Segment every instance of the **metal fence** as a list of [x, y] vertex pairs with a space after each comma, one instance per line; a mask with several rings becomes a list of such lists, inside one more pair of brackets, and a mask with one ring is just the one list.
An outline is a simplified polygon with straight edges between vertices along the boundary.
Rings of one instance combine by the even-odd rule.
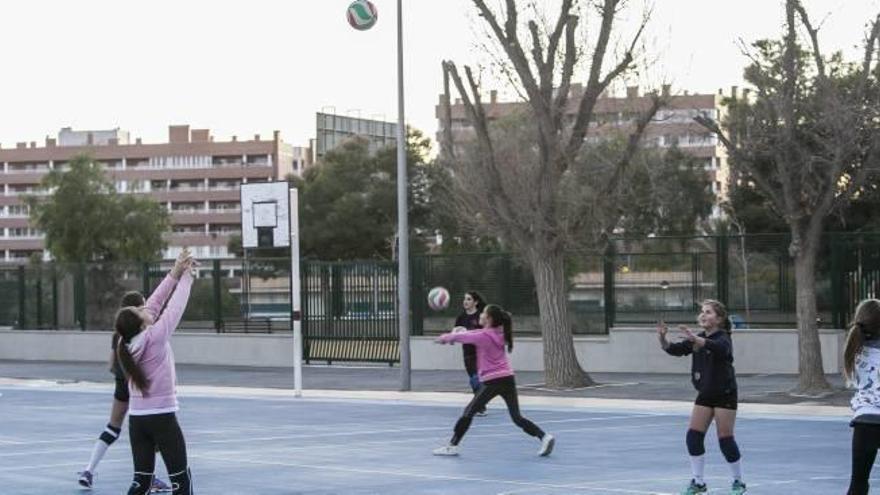
[[[660, 318], [670, 322], [692, 322], [699, 302], [711, 297], [726, 302], [738, 327], [791, 327], [796, 323], [793, 261], [788, 254], [788, 235], [766, 235], [615, 239], [604, 253], [572, 253], [567, 260], [569, 309], [575, 334], [603, 334], [612, 326], [651, 325]], [[397, 362], [397, 290], [396, 263], [380, 261], [336, 262], [303, 261], [301, 266], [305, 359]], [[121, 294], [129, 290], [152, 291], [170, 267], [170, 263], [142, 264], [127, 263], [60, 265], [50, 263], [37, 266], [0, 265], [0, 326], [30, 329], [109, 329]], [[485, 254], [427, 255], [413, 257], [411, 290], [413, 334], [419, 335], [448, 329], [460, 309], [459, 301], [465, 291], [475, 290], [514, 313], [517, 333], [540, 332], [537, 296], [531, 272], [516, 256], [506, 253]], [[249, 258], [214, 260], [200, 268], [181, 327], [190, 331], [225, 332], [290, 332], [290, 268], [288, 259]], [[820, 325], [843, 328], [859, 300], [880, 295], [880, 234], [829, 234], [824, 237], [816, 269], [817, 295]], [[454, 300], [447, 309], [437, 312], [427, 309], [426, 293], [435, 285], [448, 288]]]

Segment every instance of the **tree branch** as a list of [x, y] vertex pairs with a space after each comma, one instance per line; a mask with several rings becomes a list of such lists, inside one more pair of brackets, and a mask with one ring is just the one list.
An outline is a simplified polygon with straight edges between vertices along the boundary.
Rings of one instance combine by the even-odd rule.
[[[487, 119], [480, 98], [479, 88], [469, 67], [465, 67], [466, 74], [470, 88], [474, 96], [473, 103], [454, 63], [450, 62], [444, 62], [444, 66], [462, 98], [463, 104], [476, 133], [476, 140], [479, 150], [479, 160], [487, 173], [488, 183], [487, 199], [493, 210], [500, 216], [504, 217], [507, 222], [515, 228], [511, 230], [522, 229], [513, 210], [515, 202], [508, 198], [503, 186], [500, 172], [494, 158], [495, 154], [489, 132]], [[522, 235], [522, 232], [514, 232], [514, 235]]]
[[720, 127], [717, 122], [710, 118], [702, 115], [693, 118], [697, 123], [716, 135], [729, 154], [729, 158], [734, 160], [744, 168], [746, 172], [764, 192], [766, 196], [780, 213], [786, 212], [785, 206], [779, 199], [778, 191], [772, 187], [770, 179], [755, 166], [752, 159], [744, 154], [729, 138]]
[[441, 62], [443, 73], [443, 84], [444, 92], [442, 109], [443, 129], [440, 145], [441, 145], [441, 156], [445, 157], [449, 160], [454, 161], [456, 157], [452, 128], [451, 95], [449, 86], [450, 78], [450, 70], [446, 62]]
[[[616, 197], [625, 172], [636, 154], [640, 149], [639, 145], [642, 138], [647, 127], [653, 120], [660, 108], [668, 104], [668, 98], [655, 94], [652, 97], [650, 108], [644, 113], [640, 117], [637, 121], [634, 129], [628, 137], [626, 146], [623, 152], [617, 160], [611, 176], [606, 184], [601, 188], [602, 193], [598, 198]], [[573, 229], [578, 230], [582, 229], [587, 215], [579, 215], [574, 222]]]
[[823, 81], [826, 79], [826, 75], [824, 59], [821, 52], [818, 39], [818, 28], [814, 28], [811, 23], [808, 15], [800, 0], [792, 0], [794, 8], [799, 15], [802, 23], [806, 29], [810, 38], [813, 48], [813, 57], [817, 67], [818, 74]]
[[614, 18], [619, 0], [605, 0], [602, 12], [603, 19], [598, 39], [594, 53], [588, 83], [579, 107], [576, 119], [567, 145], [564, 154], [569, 160], [575, 156], [582, 145], [592, 116], [597, 99], [608, 86], [610, 82], [628, 69], [633, 61], [633, 51], [646, 26], [647, 18], [643, 19], [640, 27], [633, 39], [621, 62], [603, 78], [600, 79], [604, 57], [607, 49]]
[[577, 60], [577, 49], [575, 41], [575, 37], [578, 21], [578, 17], [570, 15], [565, 23], [565, 51], [561, 74], [561, 79], [553, 107], [554, 113], [553, 117], [554, 121], [554, 125], [558, 128], [562, 128], [562, 119], [566, 112], [571, 82]]

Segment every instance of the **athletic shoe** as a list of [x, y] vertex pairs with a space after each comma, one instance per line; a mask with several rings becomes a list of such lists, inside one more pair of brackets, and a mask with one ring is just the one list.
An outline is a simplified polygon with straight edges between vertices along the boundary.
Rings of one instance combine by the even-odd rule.
[[433, 455], [438, 456], [456, 456], [459, 454], [458, 450], [458, 446], [452, 445], [450, 444], [433, 450]]
[[708, 492], [706, 484], [700, 484], [696, 483], [696, 481], [692, 479], [690, 483], [686, 489], [681, 492], [681, 495], [695, 495]]
[[151, 489], [151, 493], [168, 493], [172, 492], [172, 487], [167, 484], [158, 478], [154, 477], [152, 482]]
[[740, 495], [744, 494], [747, 490], [746, 488], [746, 484], [739, 480], [734, 480], [730, 491], [730, 495]]
[[538, 456], [548, 456], [552, 451], [554, 447], [555, 443], [555, 439], [552, 434], [546, 433], [541, 440], [541, 446], [538, 452]]
[[78, 483], [82, 489], [87, 490], [91, 490], [93, 483], [93, 475], [90, 471], [86, 470], [79, 473]]

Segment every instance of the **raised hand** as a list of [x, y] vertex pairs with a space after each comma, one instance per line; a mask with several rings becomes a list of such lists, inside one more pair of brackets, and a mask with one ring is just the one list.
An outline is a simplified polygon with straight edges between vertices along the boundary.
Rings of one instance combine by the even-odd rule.
[[679, 328], [683, 337], [687, 340], [691, 342], [695, 342], [697, 338], [697, 335], [693, 333], [691, 329], [685, 325], [680, 325]]
[[189, 247], [184, 247], [181, 251], [176, 260], [174, 266], [171, 271], [171, 275], [178, 280], [186, 270], [190, 268], [191, 263], [193, 262], [193, 258], [191, 253], [188, 248]]
[[657, 324], [657, 333], [659, 337], [663, 337], [665, 338], [668, 332], [668, 326], [663, 321], [659, 321]]

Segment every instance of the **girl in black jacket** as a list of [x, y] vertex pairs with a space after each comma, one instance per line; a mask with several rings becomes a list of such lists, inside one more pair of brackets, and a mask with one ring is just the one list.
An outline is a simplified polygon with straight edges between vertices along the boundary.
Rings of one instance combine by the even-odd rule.
[[703, 478], [705, 449], [704, 444], [705, 434], [714, 417], [721, 450], [729, 464], [733, 477], [733, 483], [729, 494], [734, 495], [746, 493], [746, 486], [742, 479], [742, 472], [740, 462], [741, 455], [734, 437], [734, 429], [738, 399], [733, 358], [732, 342], [730, 336], [731, 326], [727, 310], [723, 304], [714, 300], [705, 300], [697, 319], [702, 331], [696, 334], [684, 325], [679, 326], [684, 340], [671, 344], [666, 339], [667, 327], [662, 321], [658, 325], [657, 331], [661, 347], [669, 354], [675, 356], [692, 355], [691, 380], [698, 393], [692, 412], [686, 441], [694, 477], [681, 495], [691, 495], [708, 492]]
[[[475, 291], [469, 291], [465, 293], [463, 300], [463, 311], [456, 319], [455, 324], [455, 328], [463, 328], [467, 330], [473, 330], [482, 328], [479, 321], [482, 312], [486, 305], [482, 295]], [[481, 385], [478, 374], [476, 359], [476, 347], [472, 344], [462, 344], [463, 358], [465, 369], [469, 377], [469, 383], [475, 395], [476, 395]], [[483, 417], [486, 413], [486, 409], [484, 405], [476, 414]]]

